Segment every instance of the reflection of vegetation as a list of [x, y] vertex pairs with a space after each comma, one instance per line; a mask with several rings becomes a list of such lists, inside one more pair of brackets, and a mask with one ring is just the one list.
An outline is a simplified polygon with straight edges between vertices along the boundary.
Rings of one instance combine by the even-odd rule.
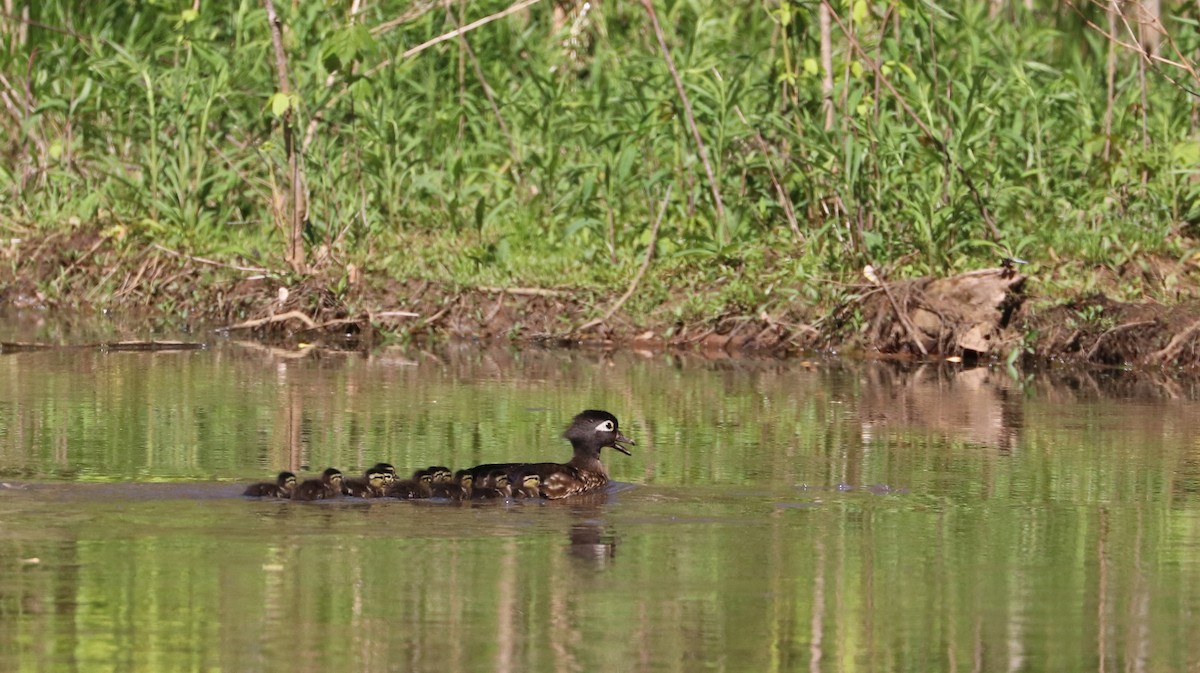
[[1191, 407], [1101, 399], [1083, 383], [1060, 388], [1035, 380], [1023, 391], [999, 372], [862, 367], [810, 371], [776, 362], [657, 362], [555, 353], [470, 352], [394, 367], [389, 354], [279, 364], [219, 350], [172, 356], [32, 353], [0, 358], [0, 465], [89, 479], [259, 478], [293, 461], [355, 469], [386, 457], [399, 465], [565, 455], [569, 448], [557, 436], [573, 412], [590, 405], [612, 408], [639, 444], [633, 457], [607, 457], [616, 479], [643, 484], [606, 502], [457, 507], [394, 502], [329, 506], [230, 499], [60, 502], [34, 491], [0, 491], [0, 669], [110, 670], [631, 670], [798, 670], [819, 654], [821, 669], [921, 671], [971, 668], [1041, 670], [1119, 669], [1144, 653], [1147, 671], [1185, 671], [1197, 655], [1200, 627], [1188, 616], [1200, 606], [1200, 535]]

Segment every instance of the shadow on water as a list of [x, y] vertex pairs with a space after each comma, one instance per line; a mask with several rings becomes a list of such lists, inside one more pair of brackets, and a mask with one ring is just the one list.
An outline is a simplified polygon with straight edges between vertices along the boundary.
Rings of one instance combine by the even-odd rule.
[[[464, 348], [383, 350], [366, 356], [316, 353], [297, 360], [223, 344], [200, 353], [37, 352], [0, 356], [0, 670], [522, 671], [1191, 670], [1200, 659], [1200, 571], [1200, 411], [1194, 384], [1119, 371], [1041, 372], [1017, 380], [998, 368], [827, 361], [714, 360], [678, 355]], [[336, 465], [352, 475], [381, 460], [402, 468], [568, 458], [563, 425], [585, 407], [610, 409], [637, 443], [633, 456], [603, 454], [615, 482], [605, 491], [555, 502], [472, 503], [376, 501], [289, 502], [241, 498], [243, 486], [287, 469]]]

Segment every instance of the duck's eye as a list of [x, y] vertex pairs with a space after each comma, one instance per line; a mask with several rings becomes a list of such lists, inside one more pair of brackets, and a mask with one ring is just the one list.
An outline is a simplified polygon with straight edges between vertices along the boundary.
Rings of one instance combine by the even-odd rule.
[[600, 432], [612, 432], [614, 429], [614, 423], [610, 420], [605, 420], [597, 425], [595, 429]]

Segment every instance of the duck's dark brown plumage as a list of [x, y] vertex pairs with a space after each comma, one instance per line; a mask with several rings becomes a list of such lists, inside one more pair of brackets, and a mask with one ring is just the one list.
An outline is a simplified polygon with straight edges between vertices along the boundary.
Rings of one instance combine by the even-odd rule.
[[500, 470], [507, 474], [516, 470], [523, 474], [536, 474], [540, 480], [539, 491], [541, 496], [550, 499], [558, 499], [604, 487], [609, 480], [607, 471], [600, 460], [601, 448], [611, 447], [627, 455], [632, 455], [622, 444], [635, 445], [635, 442], [620, 433], [617, 418], [609, 412], [600, 410], [586, 410], [576, 415], [562, 436], [572, 443], [574, 454], [568, 463], [525, 463], [487, 464], [469, 468], [477, 483], [495, 470]]
[[307, 480], [297, 486], [292, 496], [292, 500], [314, 500], [334, 498], [339, 497], [342, 493], [342, 484], [343, 476], [341, 472], [335, 468], [330, 467], [325, 470], [319, 478]]
[[250, 485], [244, 492], [245, 496], [261, 497], [290, 498], [297, 484], [296, 475], [289, 471], [283, 471], [278, 474], [275, 482], [262, 482]]

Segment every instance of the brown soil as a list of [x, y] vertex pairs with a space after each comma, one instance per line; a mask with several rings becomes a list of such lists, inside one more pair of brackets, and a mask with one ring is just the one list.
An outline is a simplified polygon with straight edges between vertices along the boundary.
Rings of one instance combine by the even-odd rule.
[[[1099, 294], [1074, 298], [1037, 311], [1031, 307], [1027, 279], [1014, 269], [985, 269], [947, 278], [911, 280], [893, 283], [863, 282], [854, 300], [836, 307], [797, 307], [778, 316], [731, 311], [689, 324], [637, 324], [621, 312], [597, 324], [614, 299], [561, 289], [457, 287], [446, 283], [394, 278], [355, 270], [313, 275], [299, 282], [175, 253], [159, 247], [119, 244], [94, 232], [80, 231], [72, 235], [53, 234], [39, 240], [0, 245], [0, 312], [9, 315], [67, 315], [103, 311], [136, 336], [150, 327], [186, 331], [213, 327], [278, 345], [314, 344], [332, 348], [370, 349], [390, 334], [413, 339], [444, 338], [588, 344], [642, 348], [681, 348], [780, 355], [825, 351], [852, 352], [881, 357], [1003, 359], [1016, 348], [1028, 356], [1053, 361], [1125, 366], [1200, 369], [1200, 301], [1188, 300], [1169, 306], [1153, 303], [1119, 303]], [[1155, 260], [1154, 273], [1190, 277], [1189, 269], [1170, 269], [1170, 261]]]

